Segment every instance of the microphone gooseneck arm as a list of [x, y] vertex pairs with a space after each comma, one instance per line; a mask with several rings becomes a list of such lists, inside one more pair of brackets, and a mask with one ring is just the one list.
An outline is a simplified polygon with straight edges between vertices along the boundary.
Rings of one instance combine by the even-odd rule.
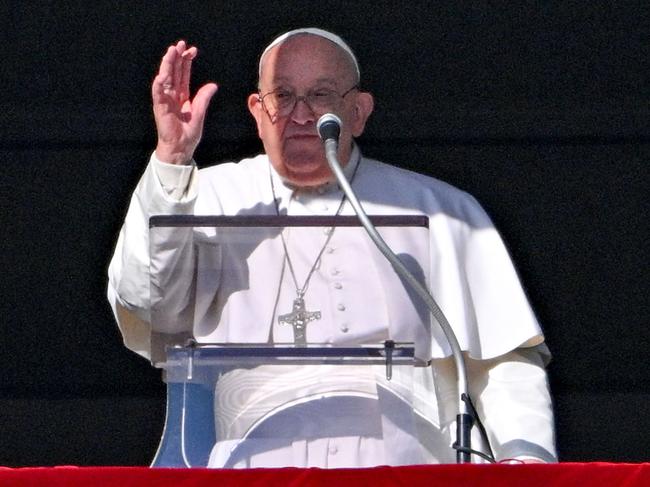
[[[388, 246], [369, 219], [352, 189], [342, 169], [337, 157], [338, 145], [338, 134], [341, 122], [339, 118], [331, 114], [324, 114], [317, 123], [319, 133], [324, 142], [326, 158], [331, 169], [363, 226], [371, 239], [380, 251], [391, 264], [395, 270], [411, 287], [420, 297], [427, 306], [436, 321], [442, 330], [451, 348], [458, 376], [457, 380], [459, 396], [456, 435], [457, 463], [469, 463], [471, 459], [471, 431], [473, 420], [467, 403], [469, 399], [468, 386], [465, 362], [461, 349], [455, 334], [444, 314], [429, 292], [411, 273]], [[335, 136], [322, 129], [326, 128], [338, 122], [338, 130], [333, 130]]]

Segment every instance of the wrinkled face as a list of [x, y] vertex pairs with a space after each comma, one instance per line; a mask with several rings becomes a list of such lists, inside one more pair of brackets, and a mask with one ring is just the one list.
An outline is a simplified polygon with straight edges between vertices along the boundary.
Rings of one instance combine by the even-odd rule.
[[[342, 98], [338, 98], [330, 110], [312, 110], [304, 100], [299, 99], [291, 112], [283, 116], [272, 117], [260, 101], [258, 94], [251, 95], [248, 100], [249, 109], [256, 120], [259, 136], [274, 168], [280, 175], [294, 185], [303, 187], [319, 185], [334, 179], [325, 157], [324, 147], [317, 133], [316, 124], [320, 116], [327, 112], [333, 112], [343, 121], [339, 145], [339, 160], [344, 166], [348, 162], [352, 146], [352, 138], [361, 135], [373, 107], [372, 95], [354, 89]], [[321, 90], [332, 90], [342, 95], [357, 84], [355, 69], [348, 55], [332, 42], [320, 37], [306, 34], [294, 36], [267, 52], [263, 63], [258, 92], [262, 95], [278, 90], [284, 93], [292, 93], [299, 97], [317, 93]]]

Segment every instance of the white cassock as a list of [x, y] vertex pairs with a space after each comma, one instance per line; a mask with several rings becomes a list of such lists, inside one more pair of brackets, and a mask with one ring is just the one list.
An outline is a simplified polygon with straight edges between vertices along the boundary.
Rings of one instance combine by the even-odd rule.
[[[401, 405], [395, 392], [369, 373], [337, 368], [336, 381], [323, 380], [322, 372], [264, 370], [234, 374], [219, 385], [215, 395], [216, 406], [235, 391], [243, 409], [255, 404], [284, 410], [268, 428], [283, 434], [263, 435], [242, 445], [230, 434], [256, 419], [238, 417], [243, 423], [225, 425], [211, 454], [210, 466], [310, 466], [335, 467], [454, 462], [453, 442], [457, 395], [451, 351], [441, 331], [429, 328], [428, 313], [412, 300], [386, 261], [377, 257], [370, 241], [337, 227], [325, 247], [305, 294], [307, 308], [321, 311], [321, 319], [307, 325], [307, 342], [355, 345], [390, 341], [415, 342], [418, 357], [432, 360], [432, 368], [413, 368], [409, 404], [421, 419], [406, 426], [393, 419]], [[288, 272], [281, 239], [276, 235], [247, 250], [215, 245], [210, 231], [181, 230], [150, 243], [148, 221], [151, 215], [276, 215], [275, 197], [282, 215], [335, 215], [344, 195], [335, 183], [312, 190], [295, 190], [282, 182], [264, 154], [238, 163], [222, 164], [198, 171], [195, 166], [173, 166], [158, 162], [154, 155], [133, 195], [109, 270], [109, 296], [127, 347], [148, 358], [160, 359], [160, 349], [174, 337], [192, 336], [199, 342], [266, 343], [293, 342], [293, 329], [278, 322], [278, 316], [291, 310], [297, 286], [301, 287], [327, 237], [294, 229], [284, 236], [296, 279]], [[483, 209], [471, 196], [441, 181], [361, 157], [356, 146], [345, 170], [368, 215], [424, 215], [429, 218], [428, 249], [398, 232], [387, 238], [398, 254], [412, 256], [411, 268], [427, 277], [429, 289], [450, 323], [467, 358], [470, 390], [487, 430], [497, 460], [511, 457], [556, 460], [552, 407], [544, 365], [549, 356], [541, 332], [501, 238]], [[307, 391], [321, 398], [294, 408], [281, 408], [283, 400]], [[349, 204], [343, 205], [341, 215], [355, 214]], [[320, 390], [308, 389], [318, 381]], [[154, 255], [150, 268], [150, 244]]]

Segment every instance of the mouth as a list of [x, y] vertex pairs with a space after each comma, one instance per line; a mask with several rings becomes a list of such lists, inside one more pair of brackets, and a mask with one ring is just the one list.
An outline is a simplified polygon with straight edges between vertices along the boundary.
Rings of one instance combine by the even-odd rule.
[[318, 139], [318, 135], [316, 134], [311, 133], [307, 134], [294, 134], [287, 136], [288, 141], [289, 140], [307, 140]]
[[289, 130], [285, 131], [285, 137], [288, 139], [309, 139], [318, 138], [318, 133], [314, 130], [308, 130], [310, 129], [305, 130], [306, 127], [301, 130], [296, 127], [297, 130], [292, 130], [294, 131]]

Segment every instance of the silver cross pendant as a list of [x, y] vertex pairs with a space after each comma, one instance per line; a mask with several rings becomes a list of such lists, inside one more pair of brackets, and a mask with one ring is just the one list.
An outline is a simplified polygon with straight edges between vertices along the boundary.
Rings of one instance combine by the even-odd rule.
[[288, 324], [293, 327], [294, 339], [294, 343], [297, 345], [306, 345], [306, 325], [310, 322], [321, 318], [321, 311], [307, 311], [305, 308], [305, 303], [303, 297], [294, 298], [292, 312], [278, 316], [278, 320], [280, 324]]

